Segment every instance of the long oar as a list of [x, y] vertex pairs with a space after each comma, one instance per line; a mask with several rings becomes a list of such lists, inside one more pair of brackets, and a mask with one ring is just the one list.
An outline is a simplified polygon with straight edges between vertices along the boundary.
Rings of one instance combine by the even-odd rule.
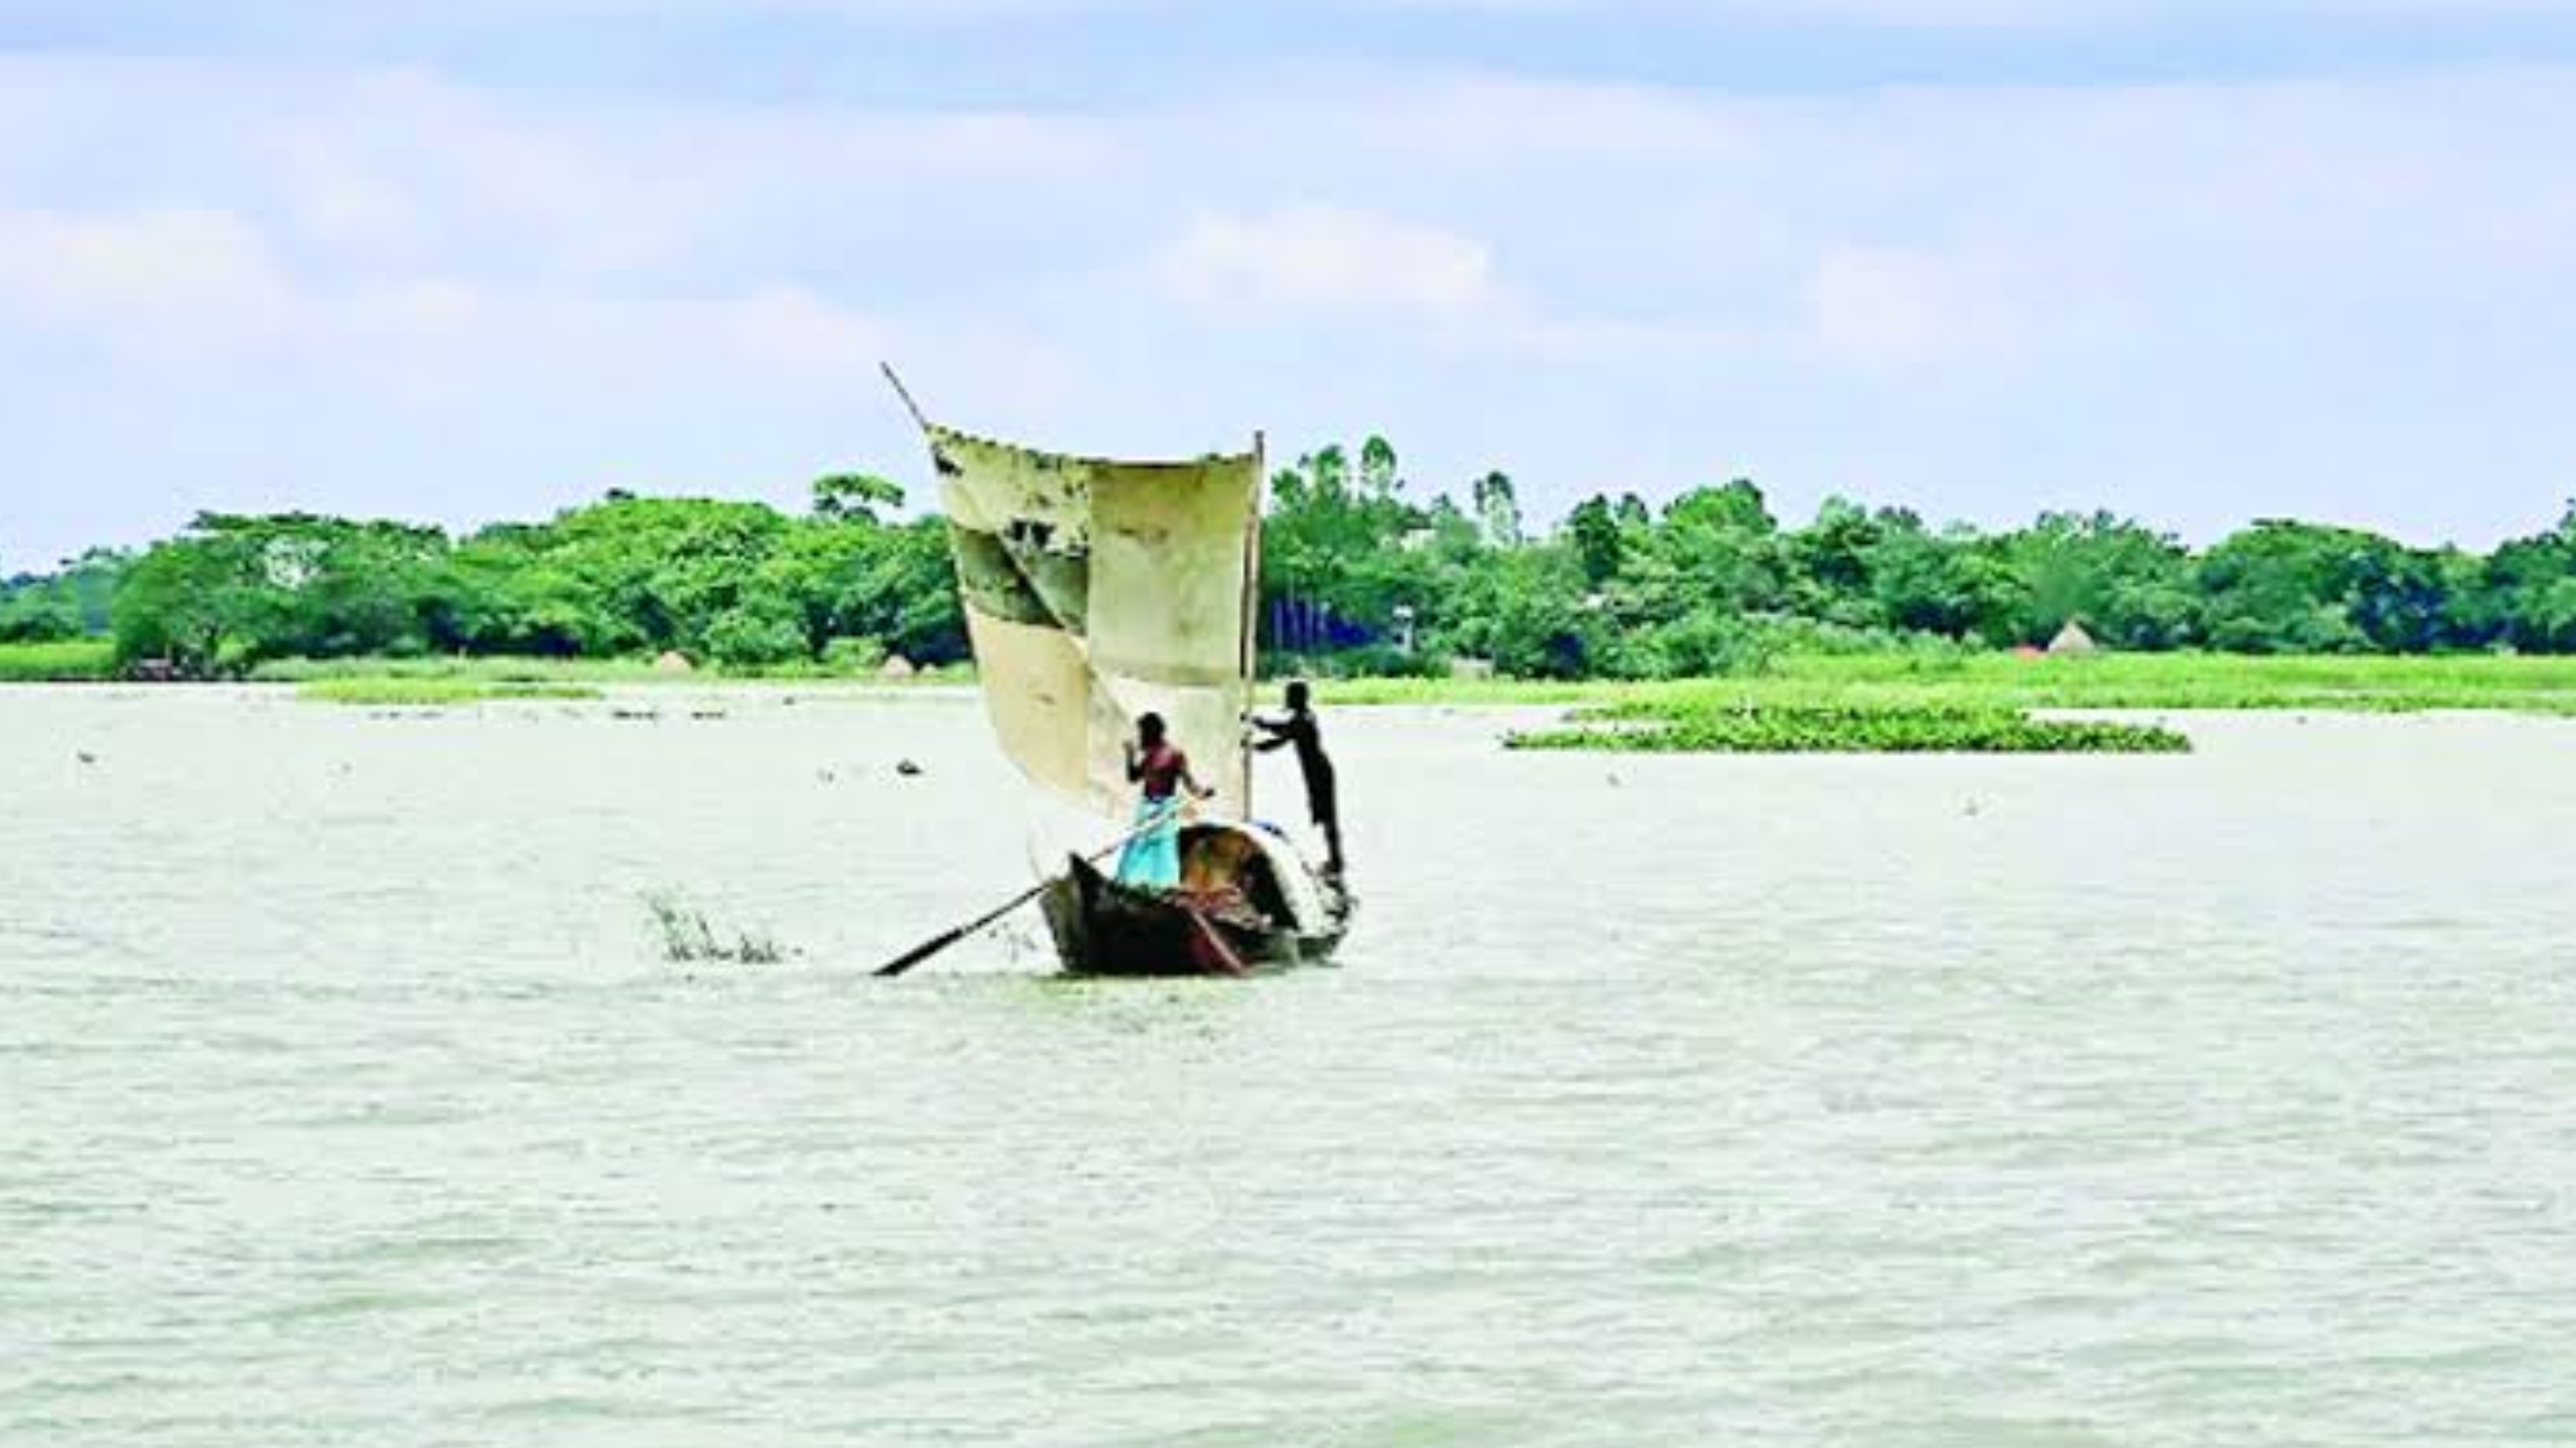
[[[1017, 895], [1002, 905], [970, 921], [926, 941], [874, 971], [875, 978], [900, 977], [920, 964], [1017, 910], [1052, 886], [1056, 882], [1051, 878]], [[1096, 863], [1162, 824], [1157, 821], [1135, 830], [1088, 856], [1086, 861]]]
[[922, 943], [873, 972], [875, 977], [888, 978], [901, 976], [918, 965], [1013, 912], [1052, 886], [1056, 881], [1049, 879], [1014, 897], [1010, 901], [986, 914]]
[[1225, 974], [1238, 977], [1251, 975], [1251, 969], [1225, 940], [1213, 922], [1197, 908], [1184, 904], [1180, 908], [1209, 950], [1212, 967]]

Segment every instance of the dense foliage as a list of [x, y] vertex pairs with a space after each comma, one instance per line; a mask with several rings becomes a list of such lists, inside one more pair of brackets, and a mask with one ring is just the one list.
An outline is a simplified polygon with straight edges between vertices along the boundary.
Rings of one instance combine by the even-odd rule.
[[113, 595], [127, 558], [120, 554], [99, 549], [69, 563], [57, 574], [0, 580], [0, 644], [47, 643], [104, 635], [110, 628]]
[[[606, 658], [676, 652], [741, 668], [830, 660], [858, 668], [897, 650], [920, 662], [950, 662], [965, 653], [943, 525], [936, 520], [888, 522], [879, 510], [900, 504], [900, 492], [878, 479], [834, 477], [815, 484], [815, 509], [798, 518], [755, 503], [633, 497], [619, 494], [541, 524], [498, 524], [459, 540], [429, 527], [308, 515], [201, 515], [181, 536], [114, 562], [112, 605], [86, 626], [111, 628], [122, 660], [166, 662], [187, 673], [233, 672], [271, 659], [475, 655]], [[12, 585], [6, 607], [60, 610], [42, 600], [64, 590], [66, 576]]]
[[[2105, 646], [2138, 652], [2190, 648], [2252, 654], [2576, 651], [2576, 507], [2552, 530], [2477, 557], [2454, 549], [2417, 549], [2359, 530], [2283, 521], [2261, 521], [2197, 555], [2170, 535], [2108, 513], [2048, 513], [2026, 528], [1994, 535], [1958, 525], [1935, 529], [1911, 511], [1828, 500], [1805, 528], [1784, 528], [1749, 480], [1696, 489], [1653, 509], [1634, 495], [1588, 497], [1550, 534], [1527, 539], [1509, 477], [1493, 473], [1475, 483], [1470, 506], [1407, 500], [1391, 447], [1371, 438], [1355, 470], [1338, 447], [1314, 453], [1275, 481], [1264, 573], [1271, 645], [1312, 666], [1386, 672], [1472, 655], [1518, 677], [1674, 678], [1738, 672], [1776, 654], [1882, 650], [1934, 639], [1991, 648], [2045, 643], [2072, 620]], [[1390, 657], [1390, 645], [1410, 639], [1412, 653]]]
[[[2364, 531], [2285, 521], [2258, 522], [2204, 551], [2111, 513], [2051, 514], [2010, 533], [1931, 526], [1911, 511], [1829, 500], [1805, 527], [1784, 527], [1749, 480], [1695, 489], [1654, 508], [1634, 495], [1589, 497], [1552, 529], [1530, 533], [1509, 476], [1489, 472], [1457, 498], [1411, 496], [1392, 446], [1372, 437], [1357, 452], [1323, 447], [1274, 477], [1262, 565], [1264, 646], [1274, 667], [1349, 674], [1431, 672], [1470, 657], [1522, 678], [1671, 678], [1742, 672], [1777, 654], [1877, 650], [1944, 640], [1988, 649], [2044, 642], [2071, 619], [2112, 649], [2253, 653], [2576, 652], [2576, 509], [2554, 528], [2481, 555], [2410, 547]], [[538, 524], [499, 524], [458, 539], [422, 526], [303, 515], [202, 515], [184, 534], [131, 556], [95, 552], [56, 574], [0, 583], [0, 643], [113, 633], [119, 658], [197, 673], [238, 671], [273, 659], [435, 656], [649, 657], [669, 649], [735, 669], [868, 667], [890, 652], [922, 665], [956, 662], [967, 650], [940, 520], [896, 518], [903, 495], [883, 479], [853, 474], [818, 481], [810, 511], [790, 516], [762, 504], [617, 495]]]

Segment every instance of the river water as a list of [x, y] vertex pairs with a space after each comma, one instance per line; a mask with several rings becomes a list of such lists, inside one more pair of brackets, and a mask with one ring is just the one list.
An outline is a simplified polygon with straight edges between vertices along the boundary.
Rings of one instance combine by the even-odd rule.
[[[1894, 1444], [2535, 1443], [2576, 1441], [2576, 725], [2505, 718], [2197, 718], [2190, 758], [1654, 759], [1503, 755], [1504, 714], [1423, 710], [1332, 714], [1364, 913], [1341, 968], [1246, 984], [1065, 984], [1027, 921], [890, 983], [865, 968], [1028, 880], [1026, 815], [970, 699], [741, 691], [386, 716], [249, 691], [0, 691], [0, 1442], [15, 1444]], [[671, 964], [641, 900], [654, 891], [796, 953], [773, 965]]]

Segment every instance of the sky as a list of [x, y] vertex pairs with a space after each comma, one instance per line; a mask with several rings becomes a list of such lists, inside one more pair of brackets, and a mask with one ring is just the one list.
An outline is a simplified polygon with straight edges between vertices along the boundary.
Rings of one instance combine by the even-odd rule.
[[819, 473], [877, 470], [933, 501], [927, 458], [875, 365], [889, 359], [942, 422], [1097, 455], [1200, 455], [1265, 432], [1275, 456], [1385, 433], [1421, 497], [1501, 467], [1541, 519], [1599, 490], [1654, 498], [1750, 475], [1793, 522], [1835, 494], [1998, 527], [2052, 508], [2111, 508], [2206, 542], [2255, 517], [2302, 516], [2480, 548], [2556, 521], [2576, 478], [2576, 0], [157, 0], [0, 0], [0, 573], [170, 534], [198, 511], [329, 510], [465, 526], [546, 516], [616, 488], [800, 502]]

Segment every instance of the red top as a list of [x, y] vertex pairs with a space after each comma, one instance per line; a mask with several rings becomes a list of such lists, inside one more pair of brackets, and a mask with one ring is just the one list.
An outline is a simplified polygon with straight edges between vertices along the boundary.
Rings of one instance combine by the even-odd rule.
[[1181, 777], [1188, 772], [1189, 766], [1185, 753], [1167, 741], [1141, 754], [1130, 767], [1130, 779], [1142, 781], [1144, 796], [1150, 800], [1166, 799], [1176, 795]]

